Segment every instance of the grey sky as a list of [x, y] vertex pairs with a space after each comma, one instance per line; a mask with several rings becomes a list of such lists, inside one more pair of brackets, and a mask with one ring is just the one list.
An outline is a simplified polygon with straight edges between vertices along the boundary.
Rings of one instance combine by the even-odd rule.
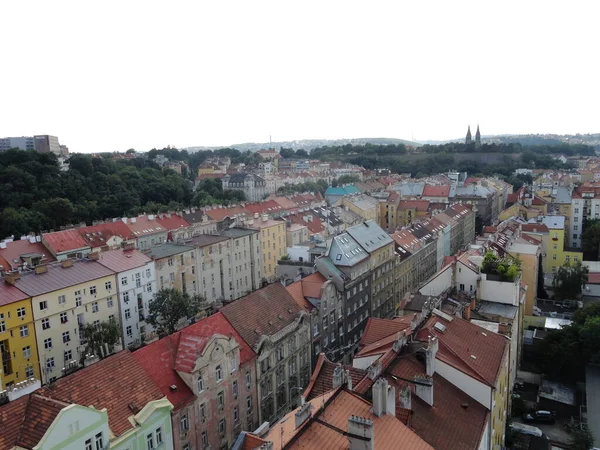
[[68, 1], [1, 2], [3, 70], [1, 76], [0, 136], [54, 134], [73, 151], [87, 152], [153, 148], [162, 146], [223, 145], [251, 141], [323, 138], [390, 137], [409, 139], [449, 139], [465, 134], [467, 125], [480, 123], [483, 134], [600, 132], [598, 107], [600, 103], [597, 22], [600, 6], [597, 1], [418, 1], [370, 2], [301, 1], [154, 2], [129, 0], [96, 2]]

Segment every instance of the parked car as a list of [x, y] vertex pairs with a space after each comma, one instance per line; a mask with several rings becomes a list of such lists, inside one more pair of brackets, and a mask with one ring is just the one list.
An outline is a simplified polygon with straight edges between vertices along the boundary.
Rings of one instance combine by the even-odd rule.
[[544, 410], [537, 410], [539, 411], [534, 411], [523, 415], [523, 421], [529, 423], [549, 423], [551, 424], [555, 422], [555, 412]]

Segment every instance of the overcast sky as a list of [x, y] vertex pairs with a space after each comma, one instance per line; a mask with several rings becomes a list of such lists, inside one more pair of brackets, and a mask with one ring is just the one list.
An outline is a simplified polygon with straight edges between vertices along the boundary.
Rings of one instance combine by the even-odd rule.
[[597, 21], [600, 16], [600, 2], [559, 1], [358, 1], [210, 1], [120, 1], [75, 1], [7, 1], [0, 3], [2, 70], [0, 74], [0, 136], [54, 134], [74, 152], [141, 150], [165, 146], [226, 145], [244, 142], [268, 142], [270, 134], [274, 141], [316, 138], [391, 137], [420, 140], [457, 138], [479, 123], [483, 134], [600, 132], [599, 43]]

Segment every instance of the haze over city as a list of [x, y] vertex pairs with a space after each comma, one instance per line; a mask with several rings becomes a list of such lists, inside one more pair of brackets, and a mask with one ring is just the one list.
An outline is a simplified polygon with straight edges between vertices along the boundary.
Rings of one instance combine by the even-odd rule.
[[0, 118], [0, 136], [55, 134], [74, 152], [93, 152], [173, 146], [212, 146], [273, 140], [382, 137], [422, 140], [462, 137], [468, 124], [480, 124], [486, 135], [509, 133], [589, 133], [598, 131], [593, 107], [600, 99], [591, 62], [596, 50], [595, 23], [599, 8], [596, 2], [524, 2], [509, 1], [496, 6], [473, 1], [393, 2], [305, 2], [293, 4], [276, 2], [178, 3], [175, 7], [156, 2], [104, 2], [91, 9], [87, 3], [10, 2], [0, 5], [5, 43], [3, 54], [8, 66], [1, 77], [4, 88]]

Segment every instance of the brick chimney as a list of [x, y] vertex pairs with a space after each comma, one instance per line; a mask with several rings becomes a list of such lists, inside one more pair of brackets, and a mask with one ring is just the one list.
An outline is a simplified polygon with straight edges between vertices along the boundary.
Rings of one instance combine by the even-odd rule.
[[425, 351], [426, 359], [426, 371], [427, 375], [431, 377], [435, 372], [435, 360], [439, 345], [438, 339], [436, 337], [429, 339], [428, 346]]
[[298, 429], [311, 415], [311, 411], [312, 405], [309, 403], [305, 403], [299, 408], [295, 414], [295, 429]]
[[464, 306], [463, 311], [463, 318], [468, 321], [470, 321], [471, 317], [471, 304]]
[[412, 378], [415, 384], [415, 394], [424, 401], [432, 407], [434, 402], [433, 391], [433, 382], [431, 377], [424, 374], [422, 375], [417, 375]]
[[375, 450], [374, 437], [374, 426], [372, 420], [357, 416], [351, 416], [348, 420], [348, 430], [347, 428], [349, 444], [348, 450]]

